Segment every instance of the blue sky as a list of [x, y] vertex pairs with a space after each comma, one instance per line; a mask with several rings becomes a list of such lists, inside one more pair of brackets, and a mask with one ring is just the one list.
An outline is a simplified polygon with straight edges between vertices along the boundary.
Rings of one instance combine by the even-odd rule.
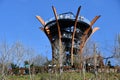
[[38, 53], [41, 53], [50, 57], [51, 57], [51, 49], [50, 44], [47, 38], [43, 32], [38, 29], [41, 25], [42, 26], [36, 18], [35, 16], [38, 15], [40, 15], [45, 21], [54, 16], [53, 13], [51, 6], [53, 6], [52, 5], [56, 7], [57, 13], [61, 13], [70, 11], [74, 13], [75, 15], [77, 10], [80, 5], [82, 6], [80, 14], [84, 16], [91, 21], [96, 15], [101, 15], [101, 18], [93, 25], [101, 28], [100, 29], [100, 30], [95, 33], [92, 37], [93, 40], [97, 42], [99, 47], [103, 50], [103, 54], [105, 54], [105, 56], [109, 56], [110, 54], [111, 53], [104, 50], [106, 50], [105, 47], [107, 46], [111, 49], [114, 42], [115, 36], [118, 33], [120, 33], [120, 0], [0, 0], [0, 41], [2, 41], [5, 37], [9, 44], [11, 44], [16, 41], [18, 40], [22, 42], [24, 44], [31, 47], [31, 46], [35, 49], [36, 49]]

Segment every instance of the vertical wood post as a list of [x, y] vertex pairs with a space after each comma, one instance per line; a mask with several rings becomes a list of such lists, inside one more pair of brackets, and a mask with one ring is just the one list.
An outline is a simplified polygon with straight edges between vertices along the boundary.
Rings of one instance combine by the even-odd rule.
[[76, 29], [78, 18], [78, 16], [80, 11], [81, 5], [78, 9], [75, 20], [74, 28], [73, 32], [72, 37], [71, 50], [71, 65], [73, 65], [73, 52], [74, 42], [74, 38]]
[[58, 18], [56, 10], [54, 6], [52, 6], [52, 7], [56, 21], [58, 30], [59, 42], [59, 62], [60, 68], [60, 72], [61, 74], [61, 69], [63, 65], [62, 62], [62, 54], [63, 56], [62, 50], [62, 46], [61, 35], [60, 26], [58, 20]]

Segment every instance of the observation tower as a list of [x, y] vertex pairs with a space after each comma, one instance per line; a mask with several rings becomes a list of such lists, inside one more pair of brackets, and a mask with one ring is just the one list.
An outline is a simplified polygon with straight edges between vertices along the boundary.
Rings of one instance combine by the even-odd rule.
[[100, 15], [94, 17], [92, 21], [90, 21], [84, 17], [83, 16], [79, 16], [79, 11], [80, 13], [81, 5], [78, 9], [76, 15], [75, 15], [71, 12], [70, 12], [59, 14], [58, 15], [54, 6], [52, 6], [53, 12], [55, 17], [51, 18], [49, 21], [45, 22], [40, 16], [36, 16], [36, 17], [40, 22], [40, 23], [44, 26], [39, 28], [45, 33], [49, 40], [51, 44], [52, 50], [52, 58], [53, 64], [55, 64], [59, 63], [60, 67], [64, 64], [67, 65], [73, 65], [74, 63], [74, 59], [76, 55], [81, 55], [86, 42], [87, 42], [87, 41], [91, 35], [99, 29], [100, 28], [96, 27], [92, 28], [93, 24], [97, 21], [100, 16]]

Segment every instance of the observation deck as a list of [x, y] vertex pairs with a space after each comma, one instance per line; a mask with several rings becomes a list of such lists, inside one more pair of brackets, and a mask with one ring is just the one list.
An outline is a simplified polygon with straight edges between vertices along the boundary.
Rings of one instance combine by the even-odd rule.
[[[68, 12], [68, 13], [59, 14], [58, 17], [58, 21], [60, 26], [61, 38], [62, 43], [65, 47], [65, 51], [68, 51], [66, 52], [70, 51], [71, 47], [72, 36], [74, 28], [75, 20], [75, 16], [72, 12]], [[90, 21], [84, 17], [82, 16], [78, 16], [77, 24], [75, 33], [74, 42], [74, 50], [73, 48], [74, 52], [72, 53], [76, 54], [80, 48], [79, 48], [81, 41], [81, 36], [86, 34], [83, 33], [90, 27]], [[51, 43], [54, 44], [55, 41], [58, 40], [59, 36], [58, 35], [58, 29], [56, 21], [54, 17], [52, 18], [48, 21], [47, 21], [45, 26], [44, 29], [48, 29], [49, 31], [48, 33], [47, 30], [45, 32], [49, 39], [51, 39]], [[92, 28], [90, 28], [88, 35], [85, 35], [89, 37], [92, 32]]]

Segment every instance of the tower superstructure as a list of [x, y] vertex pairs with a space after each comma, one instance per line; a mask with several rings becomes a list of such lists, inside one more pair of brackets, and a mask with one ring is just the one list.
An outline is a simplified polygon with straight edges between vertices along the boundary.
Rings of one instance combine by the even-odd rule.
[[81, 6], [79, 7], [77, 12], [75, 16], [72, 12], [63, 13], [61, 14], [57, 14], [55, 7], [52, 6], [52, 7], [54, 14], [55, 17], [52, 18], [46, 22], [39, 16], [36, 16], [39, 21], [40, 21], [43, 26], [44, 27], [40, 27], [41, 30], [45, 33], [49, 40], [51, 44], [52, 48], [52, 59], [54, 64], [56, 64], [58, 61], [61, 67], [62, 66], [64, 62], [65, 65], [73, 65], [74, 61], [73, 60], [75, 59], [73, 59], [75, 55], [77, 55], [82, 54], [82, 50], [83, 50], [85, 44], [91, 35], [99, 29], [98, 27], [92, 28], [93, 25], [100, 16], [99, 14], [99, 16], [95, 16], [92, 21], [90, 21], [84, 17], [83, 16], [79, 16], [79, 11], [80, 13]]

